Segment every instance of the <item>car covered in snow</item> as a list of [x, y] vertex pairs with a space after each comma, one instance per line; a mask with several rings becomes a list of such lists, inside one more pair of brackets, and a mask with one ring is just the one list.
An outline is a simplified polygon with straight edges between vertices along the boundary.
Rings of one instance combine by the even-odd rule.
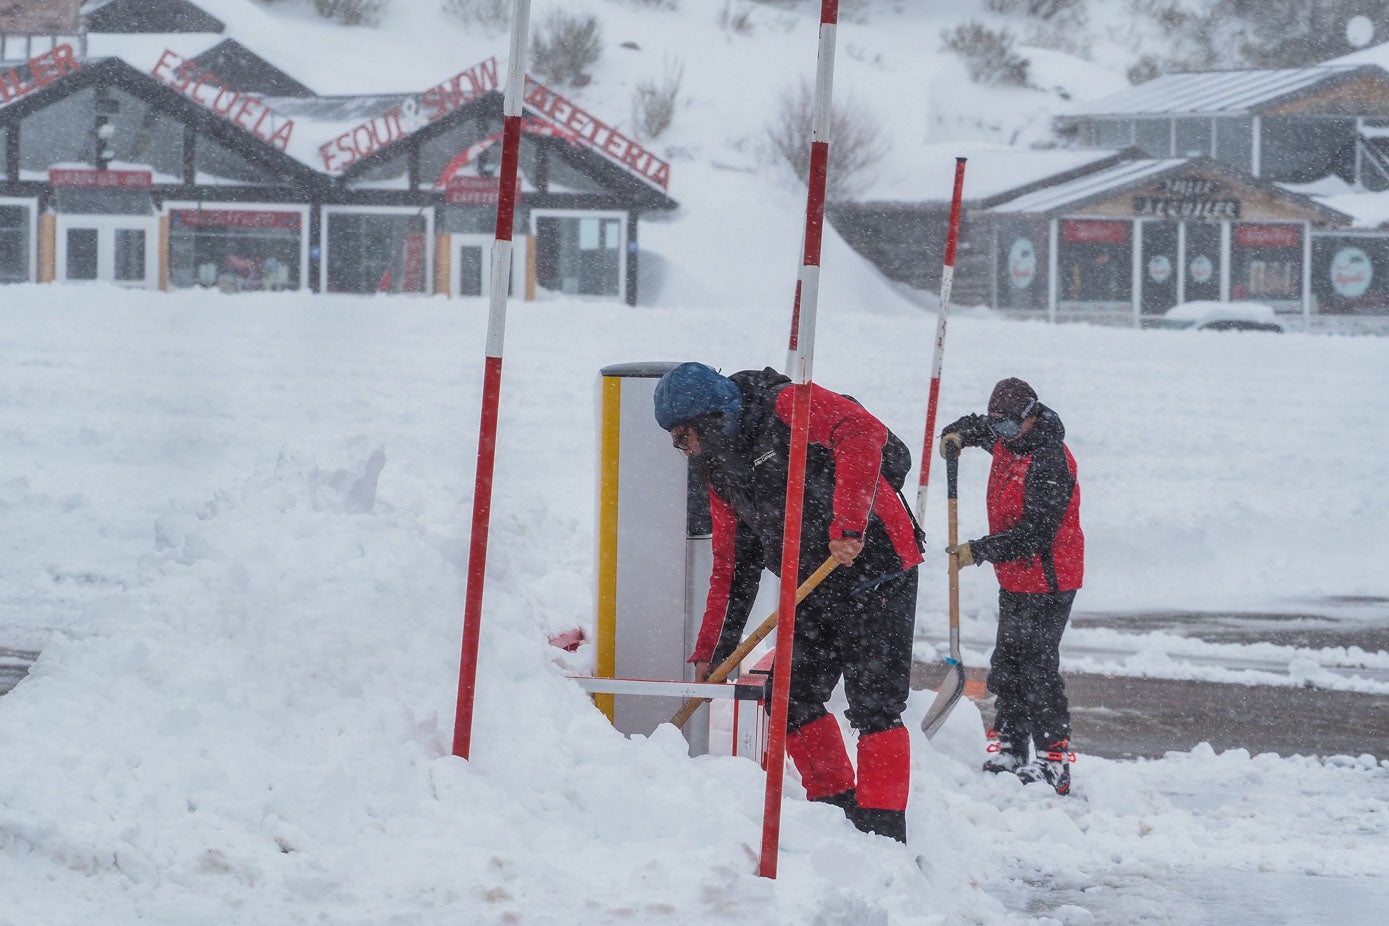
[[1286, 327], [1272, 306], [1261, 303], [1244, 301], [1226, 302], [1207, 300], [1200, 300], [1178, 304], [1159, 317], [1149, 321], [1150, 327], [1173, 329], [1223, 330], [1284, 332]]

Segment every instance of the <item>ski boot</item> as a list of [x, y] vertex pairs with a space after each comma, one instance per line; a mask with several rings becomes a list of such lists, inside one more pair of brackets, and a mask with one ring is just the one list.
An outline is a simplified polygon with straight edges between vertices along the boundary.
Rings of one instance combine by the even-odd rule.
[[1027, 763], [1028, 755], [1026, 741], [1018, 746], [1003, 739], [997, 729], [989, 728], [986, 732], [988, 743], [986, 750], [988, 757], [982, 768], [983, 771], [995, 774], [1007, 772], [1016, 773]]
[[1052, 786], [1056, 793], [1063, 796], [1069, 793], [1071, 783], [1070, 764], [1076, 761], [1076, 754], [1068, 750], [1069, 744], [1068, 738], [1063, 738], [1049, 744], [1038, 752], [1037, 758], [1018, 769], [1015, 774], [1025, 783], [1044, 782]]

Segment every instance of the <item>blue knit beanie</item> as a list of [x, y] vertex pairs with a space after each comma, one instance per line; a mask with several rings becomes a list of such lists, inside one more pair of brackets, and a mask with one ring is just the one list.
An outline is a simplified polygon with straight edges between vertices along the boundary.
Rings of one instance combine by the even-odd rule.
[[668, 371], [657, 383], [654, 395], [654, 411], [656, 420], [660, 427], [667, 431], [696, 417], [707, 414], [720, 413], [735, 419], [741, 409], [741, 392], [736, 384], [707, 365], [695, 362], [686, 362]]

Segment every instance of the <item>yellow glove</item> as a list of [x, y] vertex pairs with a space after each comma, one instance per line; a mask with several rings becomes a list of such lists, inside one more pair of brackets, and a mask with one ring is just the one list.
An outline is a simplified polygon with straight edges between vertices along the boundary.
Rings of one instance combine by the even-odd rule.
[[972, 552], [969, 541], [961, 544], [953, 546], [947, 546], [944, 551], [948, 554], [957, 556], [961, 566], [966, 566], [975, 565], [976, 561]]
[[942, 458], [948, 459], [952, 456], [958, 456], [963, 448], [963, 437], [957, 432], [948, 432], [941, 435], [939, 451]]

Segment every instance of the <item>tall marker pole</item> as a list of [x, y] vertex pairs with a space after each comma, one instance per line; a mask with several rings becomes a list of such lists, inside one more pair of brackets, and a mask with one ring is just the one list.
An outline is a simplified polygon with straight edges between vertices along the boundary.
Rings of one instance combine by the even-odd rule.
[[505, 321], [512, 260], [512, 230], [515, 208], [530, 0], [513, 0], [509, 63], [504, 98], [503, 146], [494, 248], [492, 254], [488, 327], [468, 570], [457, 707], [454, 731], [453, 754], [468, 760], [470, 753], [473, 711], [495, 456]]
[[779, 622], [775, 652], [775, 665], [768, 749], [763, 835], [759, 876], [775, 879], [777, 871], [780, 819], [798, 575], [810, 408], [813, 355], [825, 204], [838, 0], [822, 0], [811, 140], [803, 261], [799, 277], [789, 345], [793, 394], [793, 405], [785, 519], [780, 577]]
[[931, 463], [936, 416], [956, 252], [966, 158], [957, 157], [940, 295], [936, 335], [923, 448], [919, 470], [919, 484], [916, 498], [915, 515], [918, 523], [924, 525], [925, 501]]
[[[926, 493], [932, 457], [932, 449], [957, 241], [966, 158], [957, 157], [953, 192], [942, 279], [933, 365], [915, 511], [918, 524], [924, 524]], [[962, 695], [966, 681], [960, 646], [958, 596], [958, 561], [952, 556], [950, 566], [951, 607], [949, 617], [949, 655], [946, 660], [947, 672], [934, 700], [921, 722], [922, 731], [929, 737], [933, 737]], [[956, 461], [953, 457], [947, 461], [950, 486], [950, 544], [955, 545], [955, 473]]]

